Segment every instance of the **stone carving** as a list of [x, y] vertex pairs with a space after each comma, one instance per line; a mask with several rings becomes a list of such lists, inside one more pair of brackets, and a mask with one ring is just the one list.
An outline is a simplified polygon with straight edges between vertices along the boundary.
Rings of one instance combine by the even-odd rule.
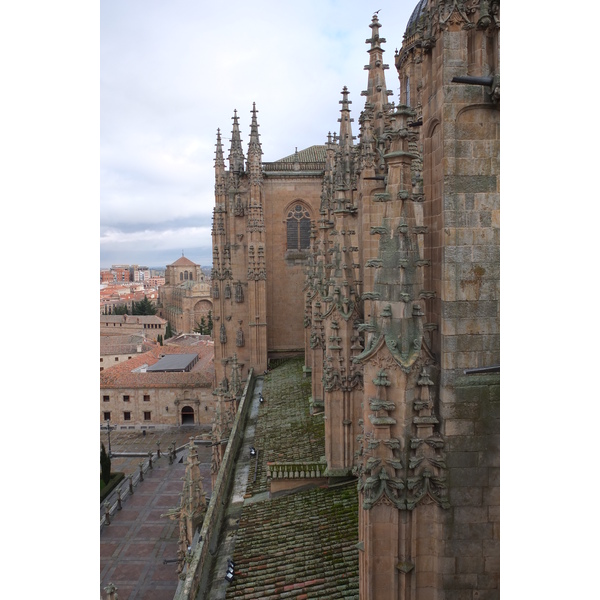
[[239, 194], [237, 194], [235, 199], [233, 212], [235, 217], [243, 217], [245, 213], [243, 205]]
[[241, 325], [236, 334], [236, 346], [239, 347], [243, 347], [244, 345], [244, 334]]
[[239, 280], [235, 287], [235, 302], [240, 303], [244, 302], [244, 296], [242, 283]]
[[406, 508], [406, 501], [398, 495], [405, 487], [405, 483], [399, 478], [389, 475], [385, 468], [381, 468], [377, 474], [367, 477], [363, 484], [359, 478], [359, 485], [364, 493], [363, 508], [367, 509], [371, 509], [377, 502], [386, 498], [394, 507], [401, 509]]
[[407, 499], [406, 506], [409, 510], [414, 509], [419, 502], [428, 503], [434, 503], [439, 505], [443, 508], [449, 508], [450, 505], [446, 497], [447, 492], [445, 482], [445, 478], [434, 476], [431, 471], [425, 470], [421, 476], [407, 478], [407, 490], [411, 493], [411, 497]]

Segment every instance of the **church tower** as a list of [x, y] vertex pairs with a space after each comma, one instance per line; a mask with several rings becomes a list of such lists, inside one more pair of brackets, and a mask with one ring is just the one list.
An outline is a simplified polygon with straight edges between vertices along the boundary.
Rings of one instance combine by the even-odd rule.
[[250, 138], [247, 162], [243, 152], [237, 111], [234, 111], [229, 158], [229, 171], [225, 167], [221, 135], [218, 129], [215, 162], [215, 205], [213, 219], [213, 251], [212, 294], [214, 309], [215, 378], [216, 418], [213, 427], [215, 454], [213, 458], [213, 476], [217, 472], [224, 447], [221, 443], [227, 436], [235, 414], [242, 383], [251, 367], [262, 372], [267, 367], [266, 340], [266, 277], [262, 177], [261, 159], [262, 151], [259, 139], [256, 107], [253, 106]]

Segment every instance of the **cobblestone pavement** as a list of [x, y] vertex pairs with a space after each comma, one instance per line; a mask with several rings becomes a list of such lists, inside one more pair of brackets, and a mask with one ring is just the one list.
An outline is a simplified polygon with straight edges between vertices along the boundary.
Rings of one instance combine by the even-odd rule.
[[[134, 494], [126, 499], [121, 510], [113, 514], [110, 525], [103, 527], [100, 536], [100, 571], [101, 597], [106, 598], [104, 588], [111, 582], [117, 587], [119, 600], [172, 600], [178, 584], [177, 564], [163, 562], [177, 557], [178, 523], [164, 516], [169, 510], [179, 505], [186, 465], [187, 448], [178, 453], [176, 462], [170, 466], [166, 454], [155, 460], [153, 469], [146, 472], [143, 480], [135, 488]], [[156, 451], [156, 442], [160, 440], [161, 453], [174, 441], [178, 448], [188, 443], [190, 438], [203, 433], [198, 426], [150, 432], [144, 436], [139, 432], [111, 432], [111, 452], [141, 452]], [[209, 497], [212, 492], [210, 473], [211, 446], [199, 445], [197, 449], [201, 463], [200, 468], [205, 492]], [[138, 471], [141, 457], [114, 457], [112, 463], [114, 471], [123, 471], [127, 474]], [[101, 437], [108, 449], [107, 435], [104, 430]]]

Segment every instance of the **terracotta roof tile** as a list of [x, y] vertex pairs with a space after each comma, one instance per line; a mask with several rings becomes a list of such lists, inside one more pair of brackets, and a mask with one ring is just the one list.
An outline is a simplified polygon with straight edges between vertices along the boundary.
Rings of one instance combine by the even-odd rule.
[[199, 361], [190, 372], [183, 373], [163, 372], [131, 372], [145, 364], [150, 365], [157, 364], [161, 354], [190, 354], [190, 346], [158, 346], [149, 351], [142, 354], [138, 354], [130, 359], [103, 370], [100, 374], [100, 388], [136, 388], [159, 387], [171, 387], [175, 385], [187, 387], [212, 387], [214, 376], [214, 345], [206, 341], [193, 351], [199, 354]]
[[[314, 145], [297, 152], [299, 162], [325, 162], [326, 156], [326, 145]], [[296, 153], [280, 159], [274, 162], [290, 162], [292, 163], [296, 161]]]
[[235, 578], [228, 588], [226, 597], [243, 599], [300, 597], [306, 593], [312, 598], [358, 597], [358, 499], [355, 482], [340, 487], [324, 489], [317, 488], [270, 500], [245, 505], [241, 515], [233, 559], [235, 563]]
[[198, 266], [197, 264], [193, 262], [189, 259], [184, 256], [182, 256], [176, 261], [170, 265], [167, 266], [194, 266], [192, 267]]
[[[270, 499], [243, 504], [233, 558], [235, 565], [235, 578], [228, 587], [226, 598], [249, 600], [264, 598], [322, 598], [358, 598], [358, 495], [355, 480], [341, 485], [316, 488]], [[266, 461], [321, 461], [324, 457], [324, 425], [322, 416], [311, 416], [309, 410], [310, 381], [302, 377], [302, 361], [289, 361], [266, 375], [263, 384], [264, 403], [260, 406], [253, 445], [260, 451], [259, 470], [254, 484], [254, 465], [251, 461], [247, 490], [253, 494], [267, 490]]]
[[100, 323], [112, 323], [135, 324], [155, 324], [166, 325], [167, 321], [155, 315], [100, 315]]

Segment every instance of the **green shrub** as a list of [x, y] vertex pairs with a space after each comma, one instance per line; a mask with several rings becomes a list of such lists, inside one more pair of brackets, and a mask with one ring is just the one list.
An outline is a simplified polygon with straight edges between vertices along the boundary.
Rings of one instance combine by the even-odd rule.
[[125, 475], [123, 472], [116, 472], [112, 474], [110, 481], [105, 485], [101, 477], [100, 482], [100, 502], [104, 501], [104, 500], [120, 483], [124, 479]]

